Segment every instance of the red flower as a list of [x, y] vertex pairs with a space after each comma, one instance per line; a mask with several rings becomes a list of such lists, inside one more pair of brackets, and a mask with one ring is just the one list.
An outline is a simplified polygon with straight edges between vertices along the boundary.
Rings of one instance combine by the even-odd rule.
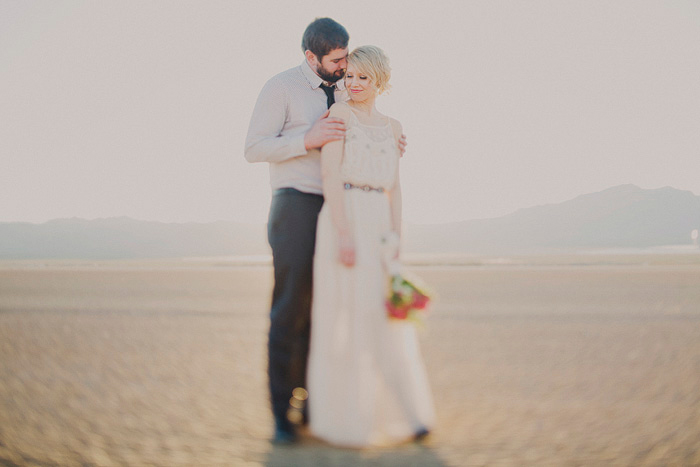
[[386, 301], [386, 307], [389, 313], [389, 316], [396, 319], [406, 319], [408, 315], [408, 307], [403, 306], [399, 307], [395, 306], [391, 300]]
[[417, 309], [424, 309], [427, 305], [429, 301], [429, 298], [421, 293], [415, 292], [413, 298], [413, 307]]

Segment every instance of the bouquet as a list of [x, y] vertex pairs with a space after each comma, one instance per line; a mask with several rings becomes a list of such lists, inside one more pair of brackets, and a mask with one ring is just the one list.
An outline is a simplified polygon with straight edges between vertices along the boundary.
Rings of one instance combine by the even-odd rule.
[[399, 238], [395, 232], [390, 232], [382, 237], [383, 261], [389, 277], [389, 284], [387, 298], [385, 303], [389, 318], [393, 319], [419, 321], [421, 316], [425, 314], [427, 306], [431, 299], [431, 293], [416, 278], [407, 278], [401, 271], [401, 264], [398, 258]]
[[430, 300], [430, 295], [426, 289], [418, 285], [415, 280], [412, 281], [400, 274], [395, 274], [390, 279], [390, 284], [388, 297], [386, 301], [386, 307], [390, 318], [402, 320], [408, 319], [414, 321], [418, 321], [425, 311]]

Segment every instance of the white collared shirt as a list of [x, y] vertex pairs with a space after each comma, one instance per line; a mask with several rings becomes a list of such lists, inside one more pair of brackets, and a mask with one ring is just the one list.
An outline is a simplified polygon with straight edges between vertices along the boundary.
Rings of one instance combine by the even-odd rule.
[[[322, 194], [320, 159], [320, 149], [305, 150], [304, 135], [327, 109], [327, 96], [319, 86], [323, 81], [304, 60], [301, 65], [280, 73], [269, 80], [264, 86], [258, 97], [251, 119], [245, 144], [245, 159], [250, 162], [270, 162], [270, 183], [273, 190], [288, 187], [307, 193]], [[336, 101], [343, 101], [347, 99], [343, 80], [338, 80], [335, 95]]]

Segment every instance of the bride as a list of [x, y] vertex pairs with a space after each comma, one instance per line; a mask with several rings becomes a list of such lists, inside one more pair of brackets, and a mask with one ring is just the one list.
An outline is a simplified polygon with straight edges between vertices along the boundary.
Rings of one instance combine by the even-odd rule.
[[310, 430], [315, 436], [338, 445], [355, 447], [372, 446], [424, 437], [435, 421], [432, 399], [413, 324], [405, 321], [388, 319], [385, 304], [388, 282], [382, 239], [400, 236], [401, 216], [401, 198], [398, 141], [403, 131], [399, 122], [377, 112], [375, 98], [389, 87], [390, 70], [387, 57], [380, 48], [363, 45], [349, 54], [345, 83], [350, 100], [332, 105], [329, 116], [344, 119], [346, 126], [345, 140], [330, 142], [323, 147], [321, 160], [325, 203], [319, 215], [314, 262], [314, 286], [308, 378]]

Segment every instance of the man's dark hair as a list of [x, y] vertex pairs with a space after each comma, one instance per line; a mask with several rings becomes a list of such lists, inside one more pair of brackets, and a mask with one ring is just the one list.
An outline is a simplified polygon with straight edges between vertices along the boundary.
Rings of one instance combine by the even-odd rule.
[[331, 18], [317, 18], [307, 26], [302, 39], [302, 51], [310, 50], [320, 61], [322, 58], [333, 50], [340, 48], [345, 48], [348, 46], [349, 36], [345, 28]]

